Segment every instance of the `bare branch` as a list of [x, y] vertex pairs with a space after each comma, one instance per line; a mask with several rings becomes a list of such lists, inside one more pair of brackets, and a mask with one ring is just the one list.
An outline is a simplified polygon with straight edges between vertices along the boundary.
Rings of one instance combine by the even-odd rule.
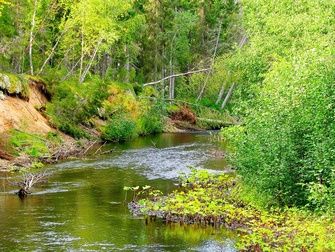
[[173, 78], [181, 76], [184, 76], [197, 73], [210, 71], [210, 68], [205, 68], [207, 69], [202, 69], [198, 70], [190, 71], [183, 73], [174, 74], [169, 76], [165, 77], [162, 79], [155, 81], [143, 84], [144, 88], [145, 86], [154, 85], [160, 83], [163, 81]]
[[214, 51], [213, 56], [211, 61], [211, 65], [210, 70], [207, 75], [203, 85], [199, 94], [196, 101], [198, 102], [202, 97], [203, 95], [208, 82], [209, 78], [214, 66], [215, 60], [217, 53], [218, 48], [221, 34], [222, 26], [222, 22], [220, 22], [216, 42]]

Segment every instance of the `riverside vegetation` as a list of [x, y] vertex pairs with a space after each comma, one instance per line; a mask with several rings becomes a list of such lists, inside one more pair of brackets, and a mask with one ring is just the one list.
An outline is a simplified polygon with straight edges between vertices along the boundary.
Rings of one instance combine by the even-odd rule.
[[[331, 251], [335, 249], [334, 240], [335, 173], [334, 76], [335, 3], [331, 0], [318, 1], [294, 0], [191, 1], [161, 2], [147, 0], [139, 1], [103, 1], [99, 0], [65, 1], [37, 0], [11, 3], [1, 0], [0, 34], [1, 44], [0, 68], [3, 73], [14, 78], [27, 79], [24, 74], [39, 75], [52, 100], [41, 110], [55, 128], [76, 138], [98, 137], [106, 141], [125, 141], [140, 135], [162, 132], [169, 118], [188, 118], [189, 122], [196, 122], [198, 127], [219, 127], [199, 118], [229, 122], [235, 126], [223, 128], [220, 135], [227, 151], [227, 159], [236, 172], [234, 176], [213, 176], [203, 172], [194, 173], [183, 182], [180, 189], [167, 196], [160, 195], [150, 187], [128, 187], [124, 189], [134, 191], [133, 208], [144, 214], [162, 217], [168, 221], [222, 225], [236, 230], [241, 234], [236, 246], [242, 250], [261, 251], [285, 250], [302, 251]], [[20, 150], [34, 156], [47, 151], [39, 141], [30, 149], [19, 141], [23, 136], [14, 131], [13, 144]], [[13, 90], [0, 83], [1, 89], [7, 95], [13, 95]], [[25, 88], [18, 96], [26, 97]], [[52, 141], [57, 141], [57, 137], [52, 136]]]
[[246, 188], [240, 177], [232, 175], [214, 175], [205, 170], [199, 170], [193, 169], [190, 175], [180, 175], [179, 189], [166, 196], [162, 196], [161, 192], [148, 186], [131, 188], [127, 187], [123, 189], [133, 191], [133, 202], [128, 205], [133, 214], [162, 218], [166, 222], [176, 222], [187, 224], [211, 225], [218, 228], [222, 227], [234, 230], [238, 235], [236, 246], [240, 251], [333, 251], [335, 247], [334, 237], [335, 225], [331, 214], [319, 216], [308, 211], [296, 208], [265, 208], [260, 203], [252, 188]]
[[[1, 41], [0, 70], [0, 85], [1, 97], [11, 96], [29, 100], [29, 86], [36, 80], [49, 101], [37, 108], [52, 127], [59, 131], [77, 139], [99, 139], [112, 142], [125, 141], [137, 136], [163, 132], [165, 125], [172, 126], [167, 122], [168, 115], [187, 109], [197, 117], [226, 121], [227, 114], [222, 112], [215, 104], [219, 87], [217, 83], [209, 81], [206, 90], [201, 90], [203, 80], [210, 77], [210, 70], [216, 56], [233, 49], [233, 45], [238, 38], [234, 33], [237, 7], [234, 1], [221, 2], [213, 1], [207, 3], [196, 1], [191, 3], [185, 2], [157, 3], [151, 0], [137, 1], [106, 1], [98, 0], [64, 1], [43, 0], [25, 1], [0, 1], [0, 37]], [[12, 131], [6, 130], [3, 134], [1, 146], [7, 151], [12, 152], [11, 141], [4, 141]], [[210, 128], [219, 126], [207, 121], [196, 126], [180, 124], [181, 128]], [[22, 131], [29, 133], [29, 121], [22, 125], [15, 125]], [[34, 157], [44, 155], [47, 151], [40, 148], [41, 153], [37, 155], [36, 150], [26, 151]], [[182, 74], [177, 78], [168, 78], [176, 74], [196, 71], [201, 70], [198, 74]], [[145, 83], [166, 78], [155, 85], [145, 85]], [[176, 131], [174, 127], [167, 127], [169, 131]], [[60, 139], [64, 139], [63, 135], [58, 133]], [[201, 97], [196, 99], [200, 91]], [[39, 136], [45, 139], [45, 134]], [[196, 122], [193, 118], [192, 125]], [[219, 99], [220, 103], [224, 96]]]

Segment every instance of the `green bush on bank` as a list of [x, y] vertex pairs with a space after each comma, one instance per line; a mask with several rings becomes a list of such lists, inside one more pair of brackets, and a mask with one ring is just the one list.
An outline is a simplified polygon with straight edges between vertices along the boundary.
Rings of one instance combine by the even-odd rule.
[[91, 81], [80, 84], [76, 81], [68, 81], [58, 84], [54, 89], [54, 94], [52, 100], [52, 102], [47, 105], [47, 112], [53, 124], [62, 131], [76, 138], [87, 137], [87, 135], [80, 127], [81, 124], [88, 123], [88, 120], [93, 116], [98, 114], [98, 108], [101, 107], [102, 101], [106, 99], [108, 95], [106, 91], [107, 85], [102, 80], [96, 79], [91, 80]]
[[136, 122], [133, 120], [124, 116], [122, 116], [118, 115], [108, 120], [107, 124], [104, 128], [102, 134], [102, 139], [112, 142], [122, 142], [133, 139], [137, 134], [136, 131]]
[[[254, 186], [258, 192], [269, 197], [273, 203], [282, 206], [304, 206], [323, 211], [334, 211], [335, 172], [334, 168], [335, 160], [335, 112], [334, 108], [335, 90], [334, 30], [335, 20], [333, 11], [335, 7], [334, 1], [300, 1], [286, 0], [278, 2], [262, 0], [244, 1], [243, 7], [245, 28], [250, 36], [248, 45], [225, 63], [233, 71], [240, 71], [238, 86], [233, 101], [236, 111], [245, 111], [245, 124], [243, 128], [225, 130], [224, 135], [231, 139], [233, 162], [247, 185]], [[241, 70], [235, 62], [240, 62]], [[245, 102], [237, 104], [241, 99]]]
[[139, 124], [138, 131], [139, 135], [146, 135], [155, 134], [163, 132], [164, 124], [164, 117], [165, 113], [164, 108], [160, 105], [162, 104], [151, 104], [149, 108], [144, 112], [142, 114], [139, 118], [138, 121], [138, 126]]

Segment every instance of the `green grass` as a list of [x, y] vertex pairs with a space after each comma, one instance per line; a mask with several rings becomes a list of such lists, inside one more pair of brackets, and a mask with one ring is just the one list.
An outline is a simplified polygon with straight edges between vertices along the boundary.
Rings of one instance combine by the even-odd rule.
[[58, 137], [49, 135], [46, 137], [36, 134], [27, 133], [22, 131], [14, 130], [13, 130], [10, 135], [10, 145], [12, 145], [15, 150], [15, 154], [18, 155], [23, 153], [33, 158], [38, 158], [49, 154], [49, 150], [48, 143], [57, 143], [57, 141], [60, 141]]

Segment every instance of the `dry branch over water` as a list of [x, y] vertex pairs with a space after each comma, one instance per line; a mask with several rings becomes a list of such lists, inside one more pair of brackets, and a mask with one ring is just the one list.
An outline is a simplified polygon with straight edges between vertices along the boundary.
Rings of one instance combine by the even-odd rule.
[[33, 174], [35, 173], [27, 173], [24, 175], [23, 176], [22, 181], [14, 183], [12, 184], [19, 186], [20, 188], [20, 190], [16, 193], [20, 198], [24, 198], [25, 197], [32, 192], [30, 191], [33, 186], [38, 183], [45, 182], [47, 177], [50, 175], [45, 171], [44, 172]]

